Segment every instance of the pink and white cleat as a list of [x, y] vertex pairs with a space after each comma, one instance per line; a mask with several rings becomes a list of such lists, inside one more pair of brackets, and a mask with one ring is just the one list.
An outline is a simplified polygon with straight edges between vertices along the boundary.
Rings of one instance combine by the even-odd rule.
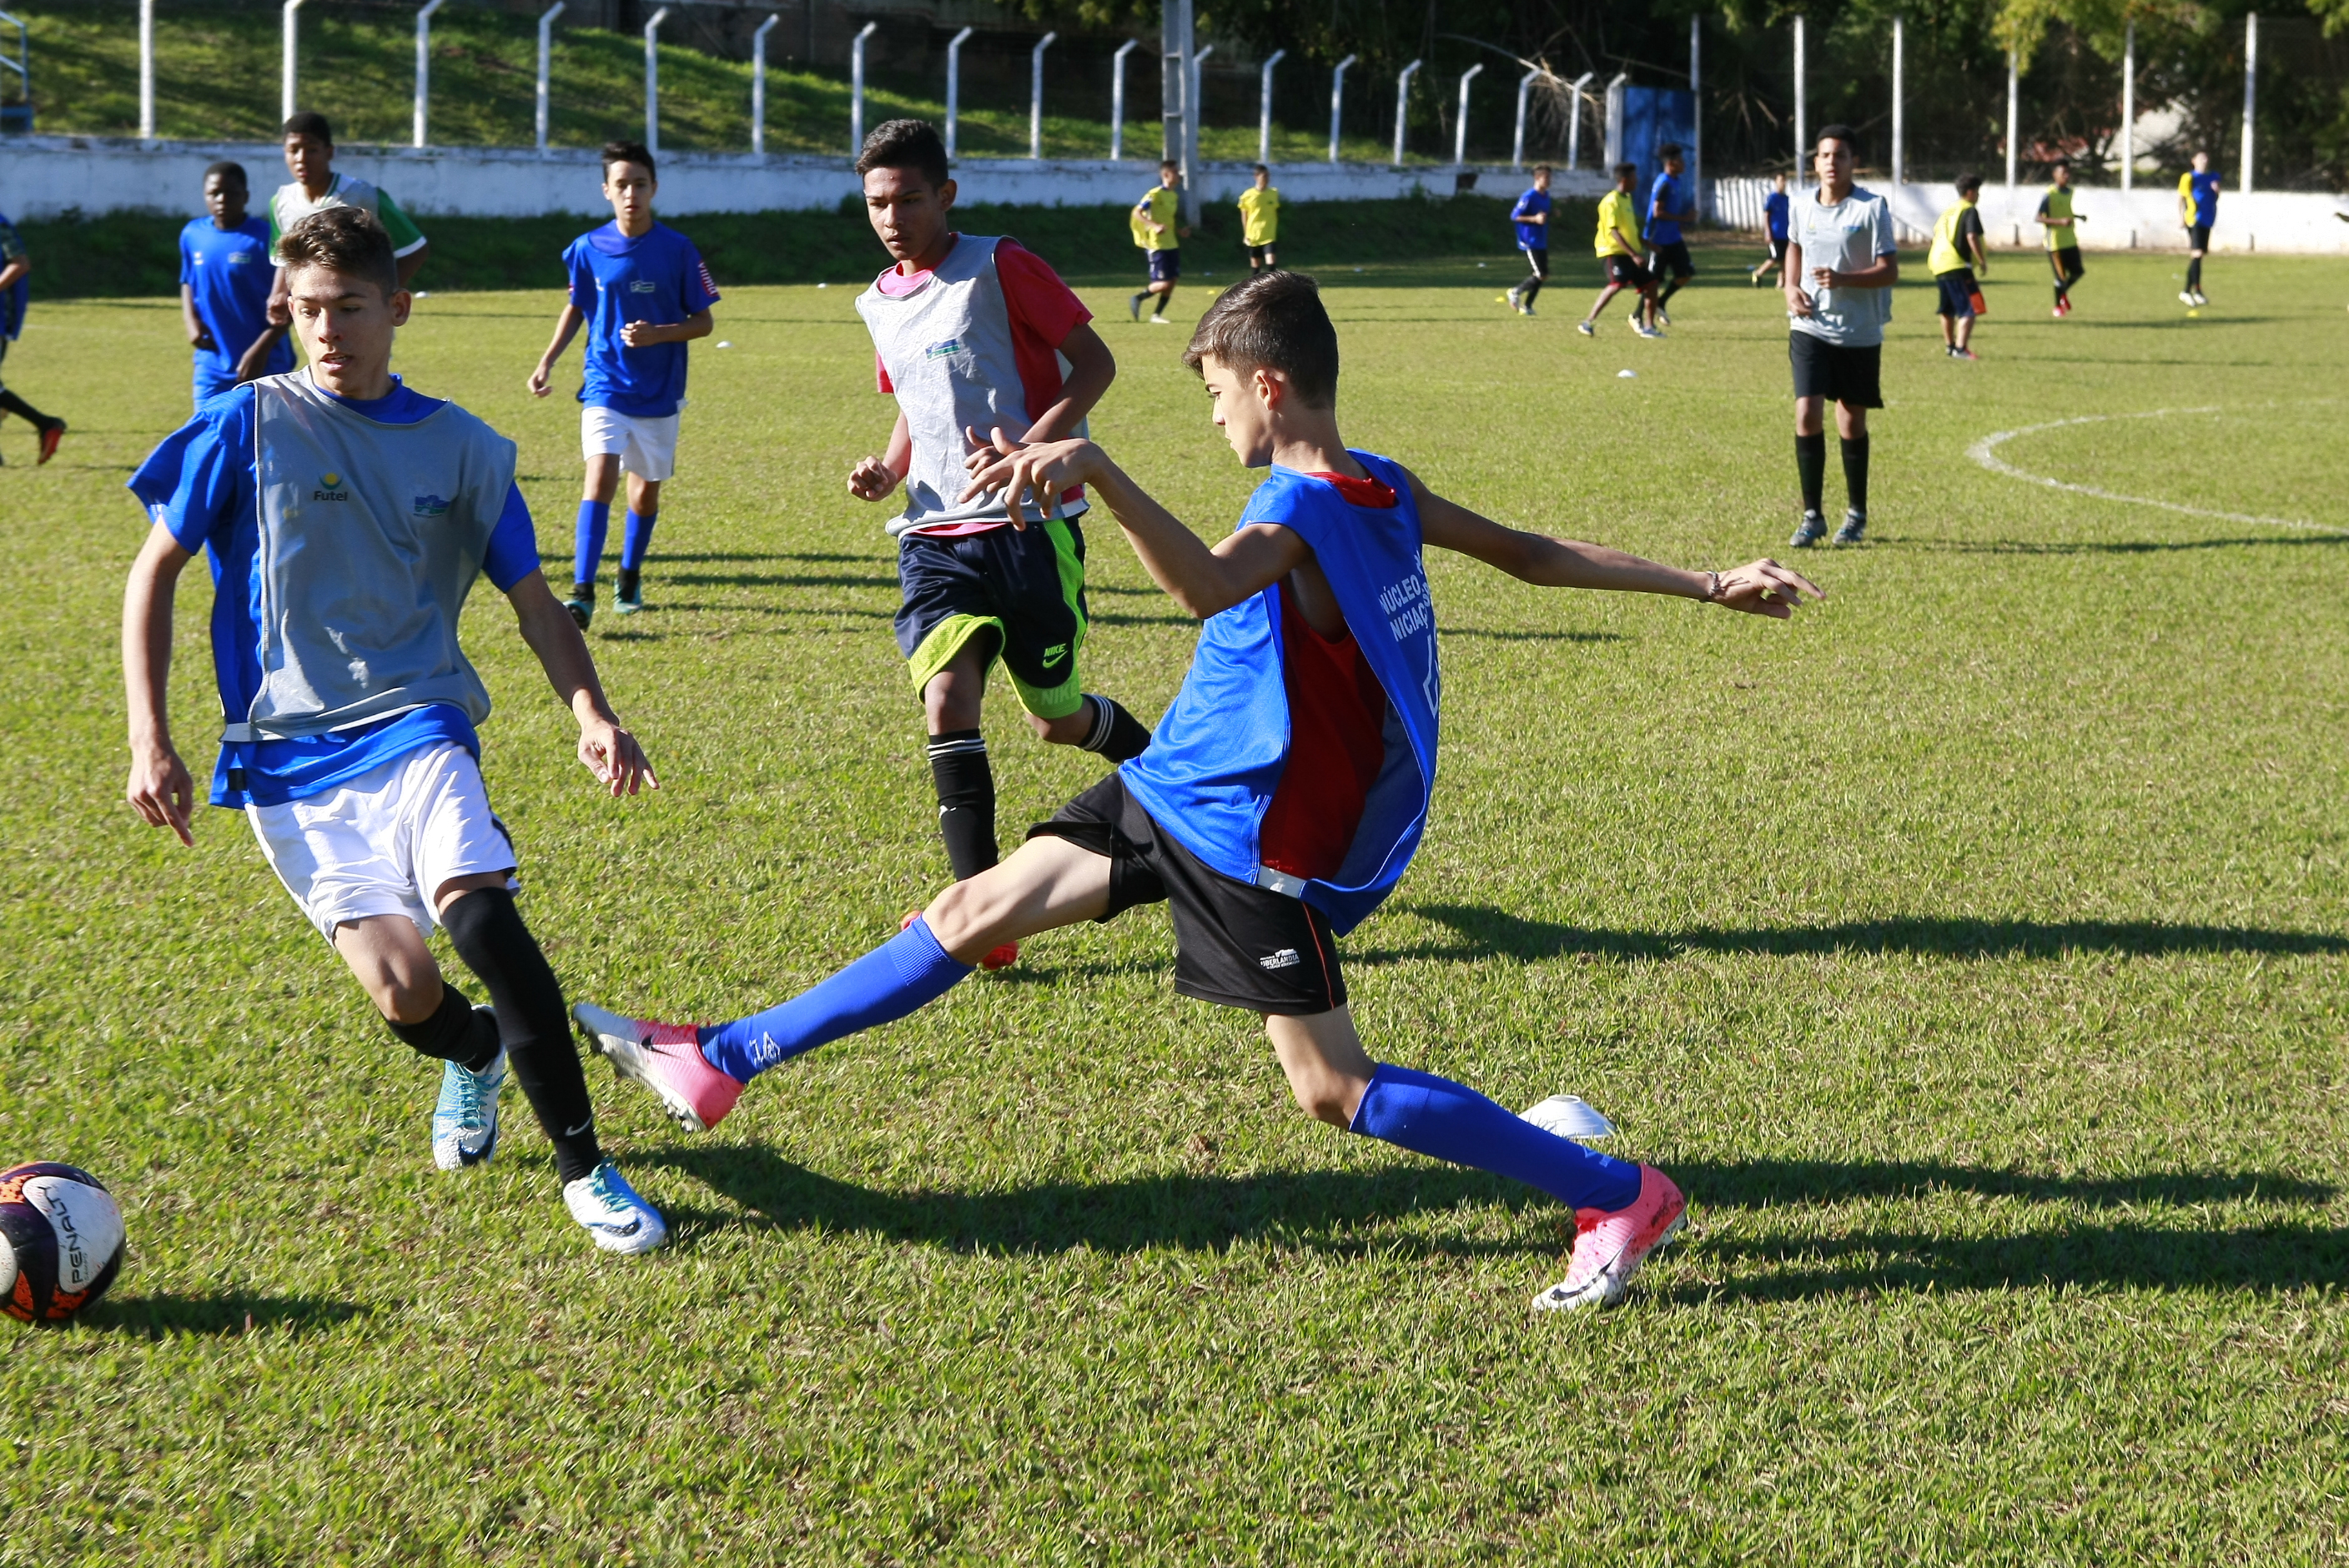
[[642, 1084], [658, 1096], [667, 1112], [685, 1131], [698, 1133], [710, 1130], [730, 1112], [745, 1085], [711, 1066], [699, 1047], [696, 1026], [628, 1018], [585, 1002], [573, 1007], [574, 1021], [592, 1047], [611, 1062], [617, 1075]]
[[1630, 1204], [1613, 1212], [1585, 1208], [1576, 1212], [1578, 1234], [1567, 1278], [1537, 1296], [1532, 1305], [1535, 1311], [1585, 1309], [1615, 1305], [1624, 1299], [1629, 1282], [1650, 1254], [1678, 1233], [1685, 1219], [1686, 1201], [1680, 1190], [1660, 1169], [1642, 1164], [1639, 1191]]

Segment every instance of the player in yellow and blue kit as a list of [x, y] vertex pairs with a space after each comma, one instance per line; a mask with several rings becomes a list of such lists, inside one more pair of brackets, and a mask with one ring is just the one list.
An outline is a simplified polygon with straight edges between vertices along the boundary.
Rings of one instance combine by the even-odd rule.
[[2189, 255], [2184, 287], [2178, 296], [2180, 303], [2195, 307], [2209, 304], [2200, 287], [2202, 264], [2217, 219], [2221, 178], [2213, 170], [2208, 151], [2195, 152], [2190, 171], [2181, 176], [2178, 186], [2180, 224], [2185, 228]]

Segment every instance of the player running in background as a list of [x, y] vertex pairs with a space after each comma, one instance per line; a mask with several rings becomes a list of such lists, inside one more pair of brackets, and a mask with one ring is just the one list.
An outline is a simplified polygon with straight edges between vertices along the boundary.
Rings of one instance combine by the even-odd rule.
[[694, 244], [653, 218], [657, 184], [653, 155], [638, 142], [611, 142], [602, 150], [603, 189], [615, 220], [577, 238], [563, 253], [570, 293], [549, 345], [527, 382], [534, 397], [549, 396], [553, 368], [584, 322], [588, 327], [581, 401], [585, 484], [576, 526], [572, 595], [564, 605], [583, 632], [592, 622], [598, 573], [622, 469], [627, 473], [627, 508], [615, 597], [616, 612], [629, 615], [643, 609], [641, 574], [657, 520], [661, 486], [672, 477], [688, 371], [688, 343], [713, 330], [711, 307], [720, 297]]
[[208, 215], [189, 221], [180, 235], [182, 321], [193, 351], [192, 397], [196, 406], [238, 384], [246, 351], [265, 336], [269, 343], [255, 373], [275, 375], [294, 369], [294, 347], [269, 322], [269, 305], [275, 278], [268, 221], [248, 213], [249, 184], [241, 164], [219, 160], [204, 171], [203, 198]]
[[2200, 287], [2202, 264], [2217, 219], [2221, 178], [2212, 170], [2209, 153], [2199, 150], [2192, 155], [2191, 170], [2181, 176], [2178, 185], [2178, 204], [2181, 225], [2185, 228], [2189, 255], [2184, 287], [2178, 296], [2181, 303], [2196, 307], [2209, 303]]
[[1988, 271], [1984, 228], [1978, 211], [1981, 176], [1971, 173], [1961, 176], [1955, 186], [1959, 199], [1938, 217], [1933, 232], [1928, 263], [1940, 294], [1939, 315], [1947, 356], [1970, 362], [1980, 358], [1970, 347], [1973, 326], [1983, 307], [1977, 273], [1986, 278]]
[[1134, 242], [1147, 253], [1147, 279], [1144, 290], [1131, 296], [1130, 313], [1138, 322], [1143, 300], [1155, 296], [1152, 317], [1153, 325], [1168, 325], [1164, 313], [1180, 277], [1180, 240], [1189, 236], [1190, 229], [1179, 225], [1180, 167], [1171, 160], [1160, 165], [1159, 184], [1145, 193], [1130, 212], [1130, 228]]
[[1782, 173], [1773, 176], [1773, 189], [1763, 200], [1769, 253], [1768, 260], [1750, 270], [1750, 280], [1756, 288], [1763, 283], [1764, 274], [1781, 268], [1781, 279], [1789, 228], [1789, 201], [1786, 176]]
[[1682, 147], [1669, 142], [1660, 150], [1664, 163], [1651, 185], [1647, 220], [1648, 269], [1659, 280], [1664, 279], [1669, 268], [1670, 277], [1656, 297], [1653, 315], [1656, 324], [1669, 325], [1668, 302], [1694, 274], [1694, 265], [1680, 225], [1697, 220], [1694, 199], [1681, 182], [1685, 169]]
[[2036, 216], [2044, 232], [2045, 245], [2054, 278], [2053, 316], [2060, 319], [2071, 314], [2070, 291], [2084, 274], [2077, 224], [2085, 220], [2074, 211], [2071, 166], [2067, 159], [2057, 159], [2051, 170], [2052, 182], [2039, 202]]
[[1517, 245], [1529, 263], [1529, 274], [1524, 282], [1509, 289], [1504, 298], [1521, 315], [1533, 316], [1535, 302], [1549, 273], [1548, 224], [1553, 204], [1548, 193], [1553, 172], [1547, 163], [1534, 168], [1531, 186], [1520, 195], [1511, 211]]
[[1633, 332], [1643, 338], [1661, 337], [1651, 320], [1654, 311], [1654, 277], [1640, 262], [1640, 238], [1637, 202], [1631, 192], [1637, 166], [1626, 161], [1614, 166], [1615, 189], [1600, 199], [1593, 249], [1607, 271], [1608, 281], [1585, 318], [1577, 324], [1577, 332], [1587, 337], [1595, 336], [1595, 320], [1611, 299], [1626, 287], [1637, 290], [1639, 300], [1629, 319]]
[[[273, 260], [281, 237], [311, 213], [336, 206], [355, 206], [376, 217], [394, 244], [400, 289], [407, 289], [429, 254], [429, 241], [390, 195], [363, 179], [333, 172], [335, 148], [328, 119], [315, 111], [299, 111], [286, 119], [282, 130], [285, 160], [292, 180], [273, 193], [269, 212], [269, 233]], [[237, 368], [240, 380], [262, 375], [274, 349], [274, 335], [268, 342], [254, 342]], [[269, 316], [277, 335], [286, 331], [287, 317], [285, 270], [281, 263], [274, 274]]]
[[1282, 202], [1278, 191], [1271, 185], [1268, 167], [1260, 163], [1255, 166], [1252, 187], [1239, 194], [1237, 204], [1243, 217], [1243, 243], [1247, 250], [1251, 273], [1278, 266], [1277, 252], [1278, 214]]
[[[489, 1161], [499, 1140], [498, 1099], [510, 1065], [553, 1147], [565, 1208], [602, 1250], [642, 1253], [665, 1242], [666, 1225], [603, 1155], [560, 985], [515, 905], [516, 848], [489, 804], [477, 758], [490, 695], [457, 640], [461, 604], [483, 573], [512, 603], [521, 634], [579, 725], [577, 756], [614, 797], [656, 783], [642, 750], [610, 711], [583, 639], [541, 578], [531, 519], [514, 479], [516, 446], [461, 407], [419, 395], [389, 371], [396, 330], [409, 314], [388, 235], [364, 210], [322, 211], [278, 237], [308, 368], [242, 386], [212, 400], [146, 459], [129, 484], [155, 521], [127, 583], [122, 638], [132, 758], [125, 793], [145, 820], [191, 843], [194, 783], [171, 739], [167, 692], [175, 583], [196, 550], [212, 553], [213, 659], [225, 726], [208, 799], [244, 815], [288, 892], [347, 965], [399, 1039], [443, 1066], [430, 1138], [435, 1164], [450, 1171]], [[444, 978], [425, 940], [437, 923], [489, 992], [492, 1006], [479, 1009]]]
[[1867, 523], [1869, 441], [1866, 412], [1883, 406], [1880, 391], [1881, 344], [1898, 277], [1897, 242], [1887, 201], [1852, 183], [1857, 142], [1851, 128], [1838, 124], [1821, 129], [1815, 145], [1814, 164], [1818, 188], [1793, 205], [1784, 291], [1790, 324], [1790, 352], [1795, 404], [1795, 447], [1804, 511], [1790, 544], [1800, 549], [1815, 545], [1827, 531], [1822, 509], [1825, 456], [1824, 409], [1835, 403], [1848, 507], [1834, 542], [1849, 545], [1862, 542]]
[[[5, 213], [0, 213], [0, 369], [4, 369], [8, 345], [19, 336], [28, 306], [31, 261], [16, 230]], [[44, 414], [0, 382], [0, 420], [12, 412], [32, 423], [38, 442], [36, 466], [44, 465], [53, 458], [67, 427], [65, 420]]]
[[[855, 303], [874, 339], [879, 390], [895, 396], [899, 411], [885, 453], [860, 460], [847, 480], [852, 495], [877, 503], [905, 486], [905, 509], [886, 528], [896, 540], [903, 601], [895, 627], [925, 719], [942, 836], [957, 882], [998, 863], [995, 786], [980, 726], [987, 674], [1000, 657], [1036, 735], [1123, 762], [1148, 746], [1149, 733], [1115, 700], [1081, 690], [1079, 666], [1088, 631], [1081, 487], [1015, 518], [1001, 495], [966, 495], [969, 466], [983, 459], [990, 429], [1043, 441], [1084, 433], [1086, 416], [1115, 377], [1116, 363], [1086, 309], [1047, 263], [1013, 240], [956, 234], [949, 223], [957, 191], [939, 134], [924, 120], [885, 122], [869, 136], [857, 161], [872, 224], [894, 263]], [[1017, 958], [1015, 944], [988, 956], [992, 968]]]
[[1096, 486], [1152, 577], [1204, 625], [1189, 672], [1150, 749], [1071, 801], [999, 868], [941, 892], [919, 922], [812, 989], [771, 1010], [702, 1029], [626, 1018], [584, 1003], [574, 1013], [619, 1072], [648, 1086], [688, 1131], [714, 1126], [754, 1076], [824, 1043], [905, 1016], [953, 988], [994, 945], [1166, 901], [1175, 934], [1174, 989], [1187, 996], [1258, 1015], [1299, 1108], [1332, 1126], [1537, 1186], [1572, 1212], [1578, 1232], [1567, 1278], [1535, 1299], [1537, 1308], [1593, 1308], [1620, 1300], [1630, 1275], [1679, 1223], [1685, 1200], [1662, 1171], [1597, 1154], [1449, 1078], [1372, 1059], [1357, 1032], [1334, 943], [1390, 896], [1421, 841], [1434, 791], [1441, 681], [1423, 547], [1450, 549], [1536, 585], [1659, 593], [1785, 618], [1811, 584], [1766, 560], [1724, 573], [1671, 569], [1614, 551], [1507, 529], [1434, 494], [1398, 460], [1346, 448], [1336, 418], [1339, 342], [1310, 277], [1274, 272], [1241, 283], [1209, 307], [1185, 356], [1205, 379], [1216, 423], [1246, 469], [1271, 468], [1231, 534], [1211, 548], [1087, 440], [998, 447], [1005, 455], [971, 487], [1047, 499], [1079, 482]]

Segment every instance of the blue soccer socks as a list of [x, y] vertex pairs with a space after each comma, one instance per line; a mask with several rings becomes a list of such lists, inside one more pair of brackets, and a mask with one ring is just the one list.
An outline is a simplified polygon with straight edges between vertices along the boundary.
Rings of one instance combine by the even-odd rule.
[[947, 954], [923, 919], [916, 919], [892, 939], [786, 1003], [753, 1016], [699, 1030], [699, 1045], [711, 1068], [743, 1082], [789, 1058], [846, 1036], [903, 1017], [947, 993], [973, 970]]
[[657, 519], [657, 513], [641, 514], [631, 509], [626, 513], [620, 563], [620, 570], [632, 573], [639, 571], [648, 552]]
[[1635, 1201], [1640, 1191], [1640, 1168], [1547, 1132], [1464, 1086], [1439, 1077], [1384, 1063], [1378, 1065], [1350, 1129], [1427, 1156], [1494, 1172], [1537, 1187], [1573, 1209], [1619, 1210]]
[[610, 501], [582, 500], [577, 515], [574, 583], [591, 585], [595, 583], [608, 534]]

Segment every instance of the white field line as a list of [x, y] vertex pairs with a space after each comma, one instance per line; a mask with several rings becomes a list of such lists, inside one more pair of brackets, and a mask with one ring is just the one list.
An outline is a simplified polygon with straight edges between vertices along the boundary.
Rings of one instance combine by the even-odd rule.
[[2009, 440], [2054, 429], [2120, 419], [2148, 419], [2187, 415], [2212, 415], [2225, 411], [2219, 407], [2208, 406], [2073, 418], [1994, 433], [1974, 443], [1967, 453], [1977, 464], [1994, 473], [2065, 491], [2124, 504], [2154, 508], [2185, 515], [2243, 523], [2340, 534], [2349, 532], [2348, 529], [2305, 521], [2230, 512], [2125, 494], [2027, 472], [1999, 457], [1996, 449]]

